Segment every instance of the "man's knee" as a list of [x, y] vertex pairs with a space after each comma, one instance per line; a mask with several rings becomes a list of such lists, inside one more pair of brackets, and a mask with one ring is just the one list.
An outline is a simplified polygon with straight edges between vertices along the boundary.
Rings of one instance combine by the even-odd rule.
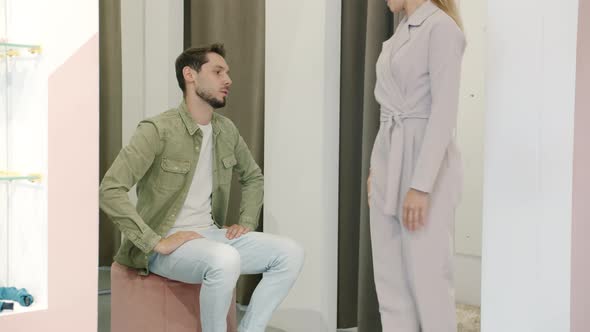
[[281, 250], [282, 250], [285, 261], [287, 263], [288, 269], [295, 273], [299, 273], [302, 267], [305, 257], [305, 252], [303, 248], [300, 244], [293, 240], [286, 237], [282, 242]]
[[205, 277], [210, 281], [214, 281], [232, 283], [236, 282], [240, 274], [240, 264], [241, 264], [239, 252], [234, 248], [228, 245], [217, 247], [215, 252], [208, 257], [209, 270]]

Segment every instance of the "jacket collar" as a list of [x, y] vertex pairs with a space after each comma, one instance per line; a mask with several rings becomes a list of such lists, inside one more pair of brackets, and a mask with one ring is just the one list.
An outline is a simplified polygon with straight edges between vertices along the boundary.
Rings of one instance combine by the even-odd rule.
[[426, 20], [440, 9], [433, 3], [428, 0], [421, 5], [420, 5], [410, 17], [408, 17], [408, 26], [419, 26], [423, 24]]
[[[200, 129], [193, 119], [189, 111], [184, 98], [177, 109], [184, 124], [187, 130], [191, 136]], [[214, 112], [213, 113], [211, 122], [214, 135], [218, 135], [221, 130], [219, 123], [219, 115]]]

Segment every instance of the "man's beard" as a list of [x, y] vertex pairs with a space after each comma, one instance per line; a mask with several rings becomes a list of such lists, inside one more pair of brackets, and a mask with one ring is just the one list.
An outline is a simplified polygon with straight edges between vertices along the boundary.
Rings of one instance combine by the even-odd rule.
[[226, 102], [225, 97], [221, 100], [217, 99], [205, 90], [197, 88], [196, 91], [197, 96], [198, 96], [212, 107], [215, 109], [221, 108], [225, 106]]

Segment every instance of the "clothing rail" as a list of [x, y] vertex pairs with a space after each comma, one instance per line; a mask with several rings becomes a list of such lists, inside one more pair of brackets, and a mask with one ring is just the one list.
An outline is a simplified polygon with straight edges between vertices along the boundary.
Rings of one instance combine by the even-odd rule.
[[42, 49], [40, 45], [25, 44], [15, 43], [11, 43], [0, 40], [0, 58], [7, 56], [8, 57], [17, 57], [22, 56], [22, 50], [25, 49], [29, 51], [27, 52], [33, 55], [37, 55], [42, 53]]
[[18, 172], [0, 171], [0, 181], [8, 181], [23, 180], [27, 180], [31, 182], [41, 182], [42, 178], [42, 175], [37, 173], [33, 173], [26, 175], [22, 175]]

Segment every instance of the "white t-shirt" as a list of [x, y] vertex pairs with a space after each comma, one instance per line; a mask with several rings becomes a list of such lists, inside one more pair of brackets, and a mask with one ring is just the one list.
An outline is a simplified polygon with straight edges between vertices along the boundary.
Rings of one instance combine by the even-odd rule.
[[213, 152], [212, 131], [212, 127], [210, 123], [207, 125], [199, 125], [203, 135], [199, 158], [196, 170], [186, 199], [173, 227], [168, 233], [169, 235], [182, 229], [196, 230], [209, 228], [214, 224], [211, 213], [211, 201], [213, 182], [213, 160], [212, 156]]

